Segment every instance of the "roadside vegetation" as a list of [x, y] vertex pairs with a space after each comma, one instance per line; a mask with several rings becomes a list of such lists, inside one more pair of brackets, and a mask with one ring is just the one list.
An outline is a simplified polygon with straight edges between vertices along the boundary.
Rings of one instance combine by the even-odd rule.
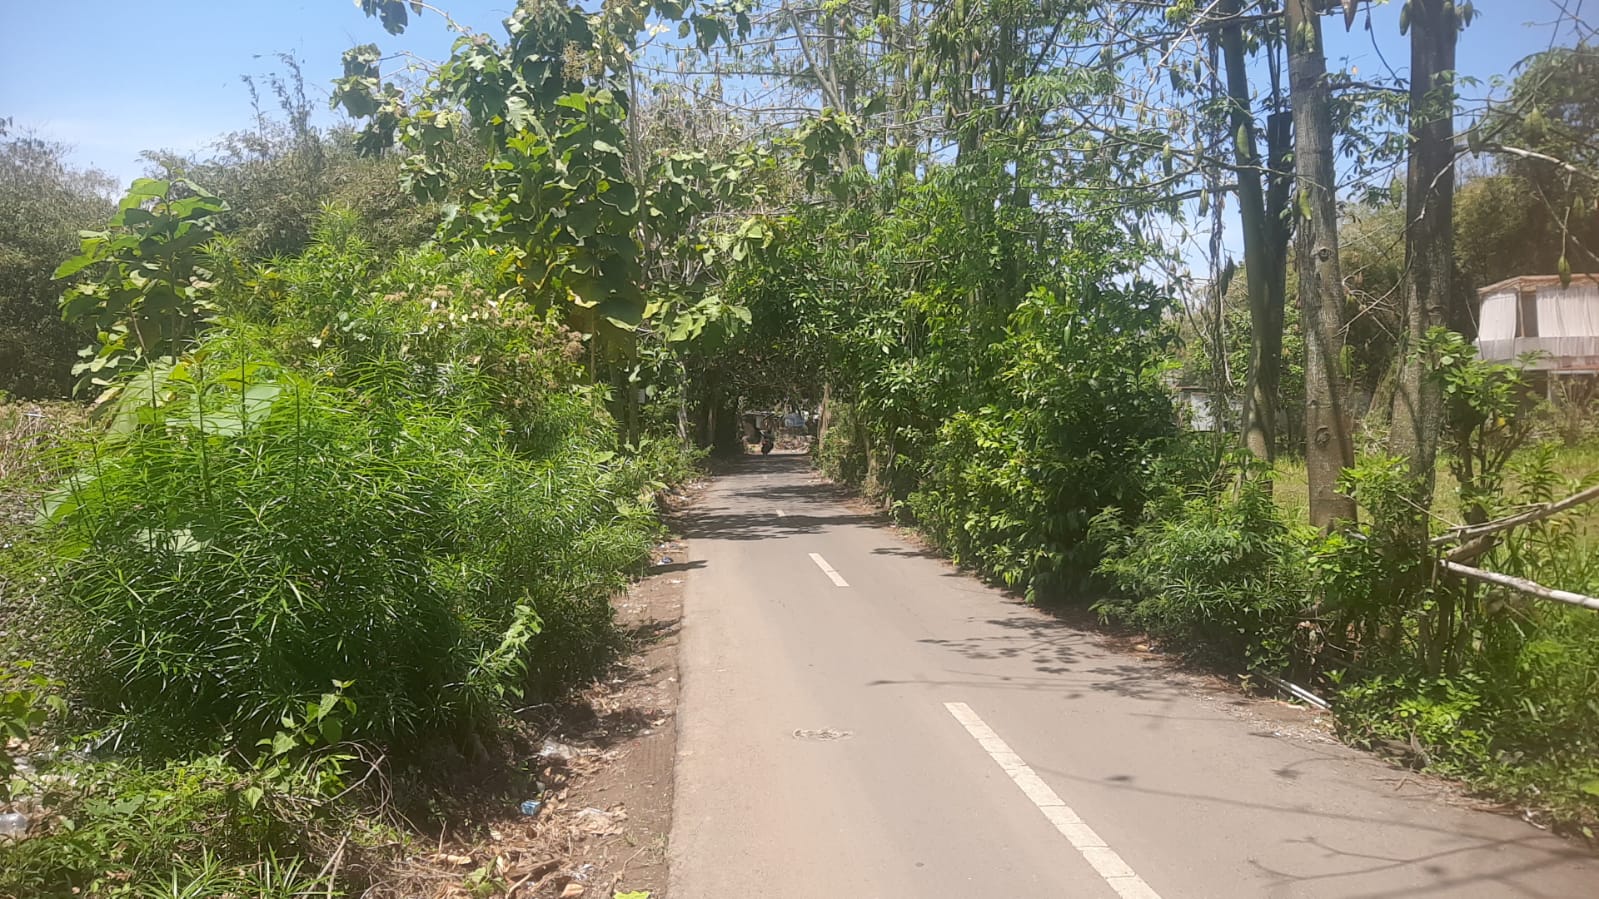
[[[1587, 140], [1595, 125], [1587, 26], [1565, 19], [1574, 46], [1529, 58], [1513, 75], [1506, 102], [1486, 109], [1454, 90], [1419, 86], [1405, 105], [1382, 87], [1318, 73], [1313, 51], [1337, 17], [1313, 24], [1306, 4], [1243, 4], [1164, 10], [985, 7], [926, 19], [924, 63], [945, 102], [951, 155], [931, 165], [896, 130], [925, 110], [897, 68], [899, 33], [860, 42], [820, 80], [871, 85], [887, 112], [857, 107], [867, 123], [841, 160], [881, 160], [839, 180], [836, 202], [796, 217], [733, 286], [756, 313], [747, 356], [786, 350], [823, 364], [802, 391], [826, 399], [816, 461], [827, 474], [876, 498], [955, 560], [1038, 601], [1089, 604], [1106, 619], [1149, 631], [1165, 648], [1272, 690], [1264, 675], [1302, 684], [1330, 701], [1346, 739], [1468, 782], [1511, 806], [1590, 838], [1599, 822], [1594, 611], [1481, 580], [1489, 572], [1593, 598], [1599, 511], [1582, 502], [1544, 518], [1537, 510], [1599, 484], [1591, 377], [1544, 383], [1518, 362], [1476, 358], [1475, 289], [1524, 272], [1581, 280], [1599, 264], [1591, 252], [1597, 183]], [[1453, 45], [1476, 13], [1471, 7], [1409, 2], [1404, 13], [1415, 53]], [[1243, 216], [1245, 258], [1233, 261], [1212, 238], [1209, 279], [1195, 278], [1176, 221], [1221, 228], [1224, 207]], [[1226, 431], [1194, 434], [1180, 426], [1174, 383], [1204, 387]], [[1062, 16], [1086, 35], [1105, 68], [1052, 44], [1051, 25]], [[972, 31], [999, 34], [981, 73], [966, 69]]]
[[[818, 467], [889, 508], [956, 561], [1041, 603], [1079, 603], [1254, 685], [1285, 678], [1327, 698], [1347, 739], [1394, 753], [1592, 840], [1599, 807], [1599, 612], [1568, 599], [1599, 594], [1599, 519], [1587, 498], [1599, 479], [1593, 391], [1537, 391], [1526, 364], [1477, 358], [1473, 290], [1518, 273], [1578, 282], [1599, 267], [1599, 113], [1593, 33], [1553, 3], [1553, 49], [1525, 61], [1491, 107], [1474, 103], [1449, 69], [1472, 4], [1403, 3], [1417, 81], [1363, 81], [1325, 69], [1322, 32], [1345, 25], [1307, 0], [1192, 3], [609, 4], [599, 13], [555, 0], [519, 3], [500, 33], [462, 36], [424, 84], [402, 92], [372, 44], [349, 50], [332, 94], [347, 121], [316, 128], [297, 60], [264, 81], [256, 131], [225, 136], [205, 159], [150, 154], [150, 173], [113, 200], [101, 175], [71, 170], [63, 149], [8, 130], [0, 138], [0, 544], [0, 834], [0, 896], [416, 895], [399, 862], [463, 820], [454, 794], [492, 786], [499, 800], [535, 791], [522, 713], [592, 681], [622, 647], [609, 602], [650, 559], [660, 492], [692, 476], [704, 452], [740, 452], [743, 410], [819, 409]], [[504, 895], [507, 872], [478, 866], [426, 886], [442, 895]], [[1205, 387], [1224, 428], [1197, 433], [1180, 413], [1175, 383]], [[437, 25], [421, 4], [363, 0], [390, 32]], [[1236, 215], [1244, 259], [1223, 251]]]
[[[425, 786], [440, 752], [477, 764], [502, 751], [511, 708], [553, 698], [601, 672], [619, 645], [608, 601], [644, 563], [655, 535], [654, 494], [692, 464], [676, 443], [622, 445], [600, 395], [582, 383], [571, 331], [519, 304], [501, 304], [497, 258], [483, 250], [416, 249], [382, 257], [360, 239], [361, 224], [349, 212], [327, 211], [301, 256], [252, 264], [201, 242], [135, 264], [149, 235], [205, 228], [216, 205], [192, 183], [139, 181], [112, 229], [141, 239], [95, 263], [104, 272], [71, 299], [97, 303], [141, 287], [125, 273], [137, 264], [193, 303], [162, 323], [182, 352], [149, 353], [152, 311], [101, 327], [140, 337], [142, 344], [106, 342], [96, 360], [126, 371], [107, 381], [92, 426], [39, 447], [33, 409], [19, 409], [9, 422], [18, 457], [46, 448], [45, 462], [66, 474], [32, 496], [38, 515], [24, 549], [9, 555], [17, 618], [35, 626], [8, 650], [43, 667], [10, 669], [4, 726], [15, 739], [43, 724], [46, 738], [6, 757], [13, 788], [41, 832], [7, 850], [0, 894], [134, 893], [171, 881], [196, 894], [298, 895], [333, 885], [322, 861], [344, 835], [350, 854], [390, 839], [380, 821], [359, 816], [373, 778], [398, 776]], [[15, 473], [18, 492], [41, 479], [26, 468]]]

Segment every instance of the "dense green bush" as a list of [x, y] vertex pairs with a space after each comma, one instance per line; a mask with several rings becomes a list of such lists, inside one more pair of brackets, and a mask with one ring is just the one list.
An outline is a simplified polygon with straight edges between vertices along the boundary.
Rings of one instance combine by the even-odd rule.
[[[357, 149], [355, 135], [348, 127], [320, 128], [311, 123], [318, 107], [307, 94], [300, 59], [280, 52], [275, 61], [282, 70], [241, 77], [254, 102], [255, 128], [220, 135], [205, 153], [184, 156], [167, 152], [148, 152], [144, 156], [164, 177], [189, 179], [207, 186], [229, 204], [217, 223], [241, 255], [253, 260], [296, 257], [312, 243], [326, 207], [347, 208], [382, 255], [416, 247], [434, 235], [442, 215], [438, 205], [419, 200], [413, 192], [402, 188], [403, 157], [395, 154], [363, 154]], [[476, 156], [482, 149], [463, 142], [444, 149], [451, 158]]]
[[1088, 539], [1090, 520], [1107, 505], [1137, 509], [1143, 500], [1143, 470], [1152, 453], [1173, 434], [1171, 399], [1159, 380], [1159, 319], [1163, 303], [1150, 288], [1103, 289], [1089, 282], [1063, 298], [1043, 289], [1032, 291], [1012, 316], [1007, 338], [998, 345], [1004, 400], [954, 414], [939, 427], [919, 484], [908, 503], [928, 535], [955, 557], [1034, 595], [1054, 595], [1079, 584], [1098, 559], [1100, 549]]
[[52, 897], [247, 896], [276, 899], [316, 895], [344, 895], [326, 871], [307, 861], [336, 821], [326, 803], [343, 785], [341, 757], [324, 751], [243, 767], [223, 754], [203, 753], [148, 765], [129, 760], [92, 762], [58, 753], [38, 755], [28, 770], [10, 779], [33, 825], [25, 841], [0, 843], [0, 897]]
[[1560, 822], [1594, 831], [1599, 825], [1599, 702], [1599, 618], [1589, 611], [1520, 603], [1483, 629], [1477, 646], [1482, 652], [1458, 670], [1430, 677], [1402, 659], [1388, 659], [1377, 672], [1346, 676], [1335, 703], [1339, 724], [1351, 741], [1366, 745], [1382, 743], [1399, 748], [1417, 764], [1446, 775], [1461, 777], [1504, 798], [1553, 812]]
[[1146, 629], [1169, 647], [1210, 663], [1280, 674], [1298, 660], [1293, 651], [1297, 625], [1308, 605], [1311, 587], [1307, 565], [1312, 542], [1289, 526], [1273, 501], [1268, 483], [1256, 476], [1229, 483], [1226, 477], [1170, 484], [1146, 506], [1137, 525], [1128, 529], [1114, 510], [1095, 520], [1095, 531], [1106, 551], [1098, 570], [1116, 589], [1116, 595], [1097, 604], [1101, 614]]
[[64, 641], [81, 707], [131, 745], [159, 750], [219, 738], [247, 748], [273, 732], [281, 715], [343, 681], [358, 710], [349, 720], [350, 735], [401, 747], [422, 734], [481, 730], [500, 712], [509, 693], [558, 690], [600, 670], [616, 643], [608, 598], [644, 558], [655, 527], [650, 495], [687, 465], [671, 443], [627, 453], [594, 390], [572, 386], [565, 333], [497, 290], [491, 254], [412, 253], [380, 266], [343, 216], [333, 215], [305, 256], [272, 269], [236, 268], [218, 291], [223, 316], [183, 362], [154, 364], [125, 381], [110, 433], [82, 448], [80, 470], [50, 499], [47, 536], [60, 561], [55, 577]]
[[79, 230], [101, 226], [114, 207], [108, 198], [109, 178], [98, 172], [75, 171], [66, 164], [67, 147], [28, 136], [8, 134], [5, 121], [0, 119], [0, 394], [32, 399], [58, 398], [70, 395], [73, 381], [70, 371], [80, 349], [92, 342], [94, 329], [62, 321], [58, 305], [62, 285], [51, 278], [57, 266], [77, 250]]
[[[337, 688], [278, 721], [278, 729], [251, 761], [216, 751], [190, 751], [176, 758], [147, 763], [132, 759], [95, 759], [56, 735], [54, 748], [39, 752], [40, 729], [65, 711], [57, 683], [33, 674], [22, 686], [0, 687], [0, 799], [26, 818], [26, 839], [0, 841], [0, 897], [137, 896], [216, 896], [299, 897], [314, 889], [327, 896], [342, 895], [326, 867], [314, 874], [306, 858], [332, 842], [334, 828], [344, 825], [345, 840], [356, 834], [332, 800], [348, 789], [347, 767], [356, 758], [339, 745], [343, 722], [355, 705]], [[0, 685], [17, 679], [0, 666]]]
[[79, 651], [73, 679], [90, 708], [119, 717], [131, 736], [167, 745], [228, 734], [248, 746], [271, 730], [281, 714], [344, 679], [362, 708], [359, 736], [388, 740], [449, 726], [482, 723], [498, 690], [516, 681], [510, 665], [527, 639], [537, 627], [535, 596], [561, 587], [537, 583], [542, 560], [517, 558], [544, 525], [539, 513], [583, 527], [594, 523], [566, 492], [594, 484], [601, 472], [564, 483], [548, 507], [532, 508], [500, 479], [522, 489], [572, 478], [574, 465], [540, 478], [536, 468], [472, 433], [472, 417], [461, 410], [411, 404], [359, 411], [360, 396], [259, 369], [194, 379], [193, 395], [173, 397], [142, 427], [112, 445], [95, 447], [92, 460], [54, 501], [52, 537], [64, 561], [59, 574], [67, 647]]
[[[1599, 615], [1454, 578], [1433, 578], [1393, 533], [1394, 504], [1406, 488], [1392, 460], [1366, 460], [1349, 474], [1349, 482], [1369, 514], [1356, 539], [1327, 544], [1313, 562], [1326, 588], [1333, 633], [1359, 652], [1343, 654], [1334, 677], [1339, 724], [1353, 742], [1398, 747], [1418, 765], [1469, 781], [1507, 799], [1550, 811], [1563, 823], [1592, 830], [1599, 825], [1599, 700]], [[1509, 533], [1478, 563], [1491, 570], [1532, 577], [1591, 594], [1599, 590], [1599, 564], [1591, 550], [1594, 535], [1570, 519], [1551, 519]], [[1463, 484], [1460, 504], [1489, 501], [1507, 510], [1568, 495], [1581, 487], [1552, 471], [1552, 447], [1540, 444], [1503, 458], [1506, 464], [1488, 474], [1504, 488], [1497, 496]]]
[[859, 415], [849, 403], [834, 402], [827, 411], [829, 427], [821, 432], [813, 448], [816, 465], [831, 479], [841, 484], [857, 488], [863, 485], [866, 472], [866, 449], [860, 432]]
[[[374, 825], [352, 822], [350, 801], [335, 803], [347, 766], [437, 777], [425, 764], [454, 747], [477, 757], [514, 704], [552, 697], [602, 672], [621, 644], [609, 600], [643, 564], [659, 529], [652, 501], [668, 485], [692, 476], [697, 459], [676, 441], [645, 438], [622, 446], [603, 390], [583, 383], [581, 338], [523, 302], [494, 250], [422, 248], [383, 258], [370, 247], [358, 216], [337, 208], [323, 214], [304, 253], [262, 265], [225, 238], [208, 245], [207, 327], [168, 351], [138, 357], [111, 381], [93, 425], [41, 460], [30, 444], [27, 471], [66, 473], [46, 498], [27, 553], [9, 553], [7, 577], [36, 584], [50, 624], [35, 634], [71, 711], [52, 725], [53, 759], [13, 784], [35, 820], [27, 840], [0, 846], [0, 895], [339, 895], [345, 886], [317, 873], [337, 834]], [[15, 690], [0, 696], [0, 739], [39, 718]], [[94, 759], [67, 752], [75, 745], [97, 747]]]

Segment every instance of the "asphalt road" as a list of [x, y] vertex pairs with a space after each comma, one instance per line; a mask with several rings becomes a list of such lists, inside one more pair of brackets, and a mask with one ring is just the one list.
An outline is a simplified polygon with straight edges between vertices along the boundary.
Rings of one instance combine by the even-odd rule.
[[770, 899], [836, 897], [1123, 897], [1599, 897], [1599, 859], [1514, 818], [1467, 808], [1428, 782], [1324, 738], [1292, 710], [1208, 688], [1140, 652], [1108, 649], [1100, 639], [1011, 600], [921, 553], [846, 504], [811, 474], [803, 456], [756, 457], [714, 482], [692, 517], [680, 666], [682, 683], [669, 899]]

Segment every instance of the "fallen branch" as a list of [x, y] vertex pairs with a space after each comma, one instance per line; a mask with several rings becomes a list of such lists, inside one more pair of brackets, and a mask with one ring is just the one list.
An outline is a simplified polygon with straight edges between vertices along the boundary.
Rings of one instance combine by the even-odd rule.
[[1443, 569], [1470, 579], [1505, 587], [1538, 598], [1565, 603], [1593, 610], [1599, 611], [1599, 598], [1543, 586], [1527, 579], [1489, 571], [1464, 565], [1444, 559], [1438, 563]]
[[[1576, 506], [1599, 500], [1599, 485], [1596, 485], [1562, 500], [1537, 505], [1522, 512], [1496, 520], [1474, 525], [1466, 525], [1454, 528], [1431, 541], [1434, 546], [1461, 541], [1469, 542], [1516, 527], [1551, 517]], [[1455, 560], [1458, 550], [1446, 557]], [[1463, 544], [1461, 550], [1467, 549]]]
[[326, 878], [326, 898], [331, 899], [335, 895], [334, 891], [338, 873], [347, 843], [352, 831], [346, 831], [333, 854], [325, 864], [318, 876], [318, 879]]

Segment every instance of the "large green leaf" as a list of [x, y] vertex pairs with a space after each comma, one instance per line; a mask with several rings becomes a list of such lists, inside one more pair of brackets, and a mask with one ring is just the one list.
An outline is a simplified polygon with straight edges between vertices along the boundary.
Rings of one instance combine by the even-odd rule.
[[145, 178], [139, 178], [133, 182], [127, 194], [119, 203], [119, 211], [124, 211], [142, 206], [147, 201], [164, 198], [171, 189], [171, 183], [164, 180]]
[[84, 253], [64, 261], [54, 272], [51, 278], [58, 279], [68, 277], [101, 260], [96, 255], [89, 253]]

